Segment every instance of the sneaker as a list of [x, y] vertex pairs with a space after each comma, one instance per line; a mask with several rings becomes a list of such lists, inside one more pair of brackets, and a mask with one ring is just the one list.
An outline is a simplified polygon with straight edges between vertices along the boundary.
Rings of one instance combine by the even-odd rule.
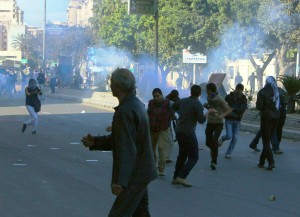
[[26, 127], [27, 127], [25, 123], [24, 122], [21, 132], [24, 133], [26, 129]]
[[210, 166], [212, 170], [216, 170], [216, 166], [218, 166], [214, 163], [210, 163], [212, 164]]
[[255, 152], [260, 152], [261, 150], [256, 147], [250, 145], [249, 148], [253, 149]]
[[165, 176], [165, 174], [166, 173], [162, 172], [157, 173], [160, 175], [158, 176]]
[[226, 154], [225, 157], [227, 159], [231, 159], [231, 155], [230, 154]]
[[173, 185], [178, 184], [182, 185], [186, 187], [191, 187], [193, 186], [189, 183], [185, 181], [187, 180], [178, 177], [172, 181], [172, 183]]
[[271, 171], [275, 169], [275, 168], [274, 164], [270, 164], [272, 165], [267, 165], [269, 166], [265, 169]]
[[224, 141], [223, 142], [222, 135], [218, 140], [218, 146], [221, 147], [222, 146]]
[[256, 166], [259, 168], [264, 168], [264, 164], [260, 164], [260, 163]]
[[36, 130], [34, 130], [33, 129], [32, 134], [36, 134]]
[[167, 161], [166, 159], [166, 164], [168, 164], [174, 162], [173, 160], [168, 159]]
[[274, 154], [283, 154], [283, 151], [279, 149], [277, 150], [276, 151], [275, 149]]

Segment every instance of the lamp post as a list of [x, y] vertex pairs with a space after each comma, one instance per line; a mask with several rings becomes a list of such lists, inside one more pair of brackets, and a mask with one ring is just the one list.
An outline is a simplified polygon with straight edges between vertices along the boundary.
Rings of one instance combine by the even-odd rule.
[[158, 17], [159, 19], [158, 14], [158, 0], [155, 0], [155, 13], [154, 17], [155, 21], [155, 61], [154, 65], [155, 69], [155, 77], [156, 75], [158, 79], [158, 39], [159, 41], [158, 36]]
[[45, 47], [46, 31], [46, 7], [47, 9], [46, 4], [46, 0], [44, 0], [44, 20], [43, 27], [44, 25], [43, 38], [43, 45], [42, 56], [43, 60], [42, 67], [45, 68]]

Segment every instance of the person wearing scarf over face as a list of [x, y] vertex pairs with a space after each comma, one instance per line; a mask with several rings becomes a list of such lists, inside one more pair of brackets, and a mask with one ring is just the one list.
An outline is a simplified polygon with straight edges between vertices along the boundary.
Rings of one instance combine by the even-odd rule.
[[261, 115], [261, 123], [260, 127], [262, 135], [263, 147], [258, 166], [260, 168], [264, 168], [265, 160], [269, 161], [268, 162], [267, 170], [272, 170], [275, 168], [275, 164], [273, 155], [270, 144], [271, 137], [276, 129], [278, 120], [280, 115], [280, 102], [279, 91], [277, 87], [277, 82], [273, 76], [268, 76], [266, 80], [265, 86], [259, 91], [257, 95], [256, 108], [260, 111]]
[[25, 88], [26, 100], [25, 102], [26, 106], [27, 109], [30, 115], [30, 119], [29, 119], [23, 123], [22, 132], [23, 134], [28, 126], [33, 124], [32, 134], [36, 134], [37, 127], [38, 121], [38, 112], [40, 111], [41, 107], [41, 103], [38, 97], [38, 95], [41, 95], [42, 93], [40, 89], [36, 86], [36, 82], [34, 79], [30, 79], [28, 85], [29, 86]]

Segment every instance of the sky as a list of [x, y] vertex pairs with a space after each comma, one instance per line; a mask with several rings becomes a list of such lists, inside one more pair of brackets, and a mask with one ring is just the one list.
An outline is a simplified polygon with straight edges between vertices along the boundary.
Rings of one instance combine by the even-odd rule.
[[59, 21], [66, 22], [67, 18], [67, 8], [70, 1], [71, 0], [16, 0], [18, 5], [20, 9], [24, 11], [24, 23], [29, 26], [31, 26], [42, 27], [44, 22], [44, 1], [46, 1], [47, 10], [46, 17], [47, 22], [50, 21]]

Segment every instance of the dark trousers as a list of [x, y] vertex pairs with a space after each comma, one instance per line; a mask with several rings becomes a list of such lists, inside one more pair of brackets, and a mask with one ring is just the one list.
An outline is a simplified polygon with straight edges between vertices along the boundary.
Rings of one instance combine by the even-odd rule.
[[223, 129], [223, 123], [207, 123], [206, 130], [205, 129], [206, 139], [206, 146], [210, 148], [211, 162], [217, 164], [218, 150], [218, 140], [220, 136]]
[[286, 118], [287, 117], [280, 117], [278, 121], [276, 129], [273, 135], [272, 136], [271, 142], [273, 147], [274, 152], [275, 150], [279, 150], [280, 149], [279, 147], [282, 137], [282, 133]]
[[125, 188], [122, 193], [118, 196], [117, 197], [111, 209], [108, 217], [150, 217], [150, 215], [148, 207], [148, 191], [147, 189], [148, 183], [144, 183], [146, 184], [132, 184]]
[[174, 174], [173, 179], [177, 178], [177, 177], [185, 179], [191, 171], [197, 162], [199, 158], [198, 149], [198, 141], [195, 133], [194, 132], [190, 134], [188, 134], [176, 133], [176, 137], [178, 142], [179, 148], [179, 153], [176, 162]]
[[[273, 151], [279, 150], [281, 148], [279, 147], [282, 137], [282, 133], [286, 118], [284, 117], [280, 117], [278, 121], [278, 123], [276, 129], [272, 135], [271, 140], [272, 147]], [[249, 146], [252, 148], [257, 148], [259, 141], [262, 136], [261, 130], [259, 130], [254, 138], [251, 142]]]
[[269, 164], [270, 165], [274, 165], [274, 159], [270, 144], [272, 135], [276, 129], [278, 119], [268, 118], [261, 118], [261, 125], [260, 127], [262, 136], [263, 148], [262, 152], [260, 157], [259, 164], [264, 165], [266, 158]]

